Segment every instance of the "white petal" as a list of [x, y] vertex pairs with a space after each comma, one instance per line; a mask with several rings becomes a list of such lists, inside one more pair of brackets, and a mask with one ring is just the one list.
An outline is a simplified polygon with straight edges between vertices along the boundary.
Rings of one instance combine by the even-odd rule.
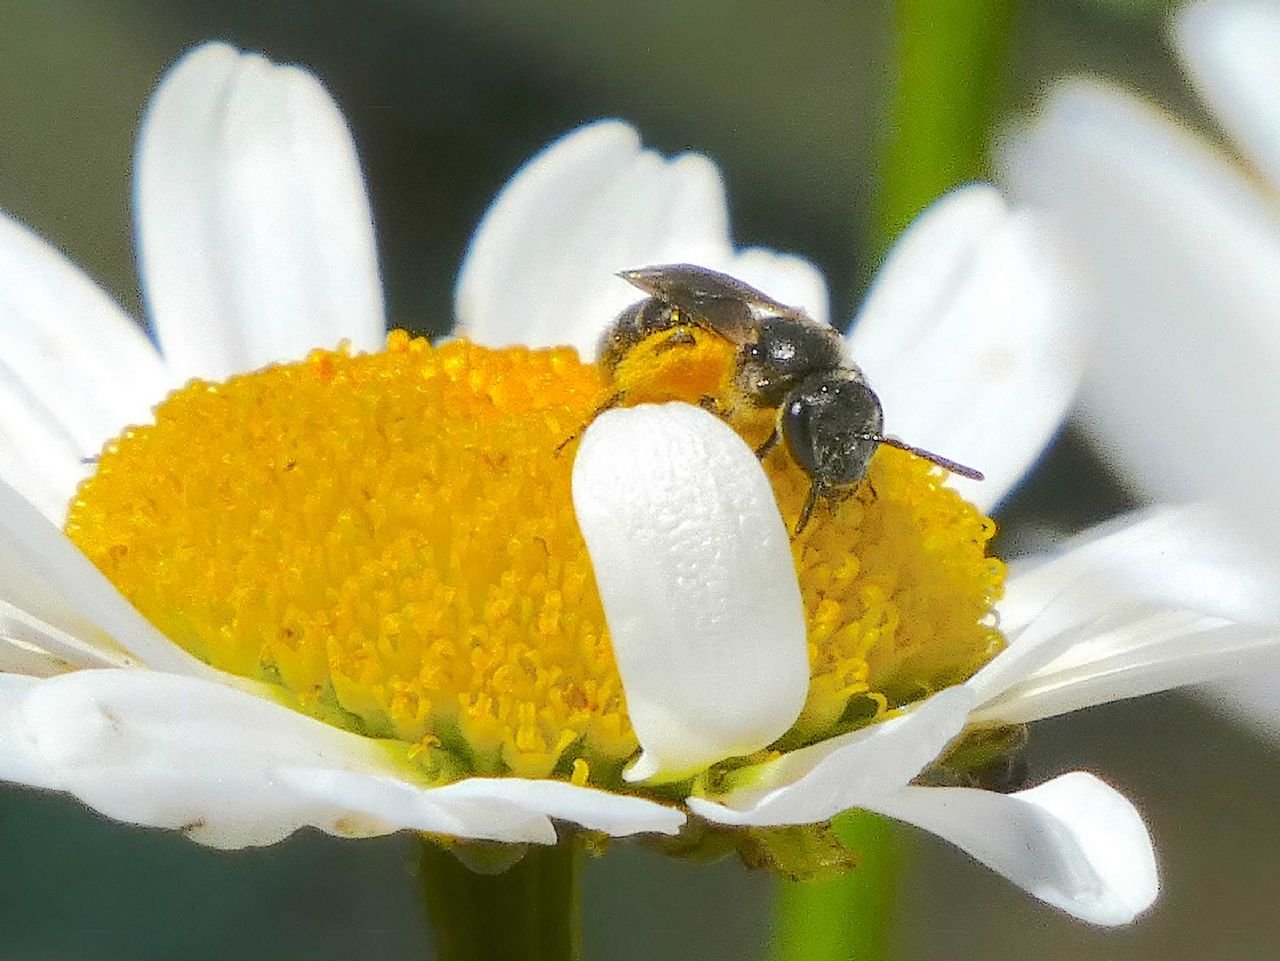
[[1275, 3], [1252, 0], [1215, 0], [1184, 5], [1175, 16], [1173, 36], [1198, 89], [1214, 109], [1215, 116], [1247, 151], [1273, 184], [1280, 185], [1280, 102], [1276, 94], [1280, 87], [1280, 8]]
[[1280, 226], [1273, 201], [1227, 160], [1181, 126], [1135, 98], [1099, 84], [1078, 82], [1058, 88], [1037, 119], [1005, 144], [1002, 167], [1016, 195], [1043, 208], [1061, 225], [1096, 291], [1102, 322], [1083, 393], [1084, 421], [1104, 455], [1138, 488], [1158, 501], [1223, 495], [1269, 504], [1280, 481], [1280, 463], [1267, 445], [1251, 439], [1280, 436], [1280, 404], [1276, 403], [1274, 372], [1280, 368], [1280, 331], [1273, 306], [1280, 301]]
[[729, 427], [709, 413], [688, 405], [668, 404], [610, 411], [595, 420], [582, 439], [573, 470], [573, 496], [577, 517], [591, 557], [625, 691], [629, 715], [643, 750], [627, 779], [675, 780], [726, 757], [748, 754], [771, 743], [794, 723], [808, 692], [809, 672], [804, 613], [787, 534], [766, 475], [753, 453]]
[[322, 766], [291, 766], [286, 762], [273, 775], [284, 789], [296, 793], [293, 804], [310, 799], [342, 811], [354, 812], [382, 828], [368, 833], [387, 833], [403, 828], [499, 842], [552, 844], [557, 840], [554, 827], [545, 815], [502, 802], [470, 801], [464, 804], [445, 801], [437, 789], [426, 789], [393, 774], [381, 774]]
[[981, 704], [976, 722], [1019, 721], [1207, 679], [1245, 667], [1280, 642], [1280, 573], [1267, 546], [1234, 525], [1219, 511], [1200, 505], [1141, 512], [1089, 533], [1049, 560], [1030, 559], [1013, 566], [999, 610], [1010, 646], [967, 683]]
[[90, 643], [46, 623], [10, 603], [0, 600], [0, 671], [44, 676], [75, 668], [126, 667], [133, 663], [127, 655], [101, 643]]
[[0, 481], [14, 488], [54, 524], [62, 524], [77, 486], [88, 472], [79, 448], [63, 427], [57, 413], [44, 404], [6, 371], [0, 369]]
[[[1252, 624], [1280, 624], [1280, 574], [1272, 545], [1265, 532], [1246, 528], [1259, 519], [1234, 517], [1224, 506], [1202, 503], [1140, 510], [1101, 525], [1072, 539], [1063, 549], [1045, 557], [1032, 557], [1013, 563], [1000, 609], [1002, 627], [1015, 632], [1044, 619], [1044, 609], [1052, 602], [1072, 596], [1074, 602], [1082, 602], [1107, 583], [1135, 597], [1160, 601], [1170, 608], [1194, 610], [1210, 616]], [[1095, 610], [1106, 610], [1110, 598], [1097, 597]]]
[[1202, 685], [1193, 692], [1200, 700], [1216, 712], [1233, 720], [1256, 734], [1270, 739], [1274, 742], [1280, 741], [1280, 654], [1273, 655], [1252, 665], [1247, 672]]
[[711, 800], [692, 796], [686, 801], [691, 811], [712, 822], [735, 825], [769, 826], [823, 822], [850, 808], [867, 806], [871, 799], [902, 789], [945, 750], [947, 744], [963, 730], [973, 696], [962, 687], [942, 691], [903, 715], [790, 753], [755, 767], [750, 785]]
[[0, 672], [0, 780], [41, 788], [56, 788], [56, 776], [49, 771], [37, 752], [33, 751], [24, 735], [25, 727], [22, 710], [26, 698], [40, 681], [36, 677]]
[[1087, 334], [1074, 280], [1047, 225], [1027, 210], [1008, 210], [997, 193], [985, 184], [957, 190], [921, 216], [894, 249], [849, 337], [849, 356], [863, 368], [885, 406], [887, 431], [909, 442], [981, 470], [987, 479], [980, 483], [957, 478], [952, 483], [983, 509], [996, 504], [1030, 468], [1065, 418], [1082, 375]]
[[0, 482], [0, 599], [35, 619], [79, 641], [88, 649], [101, 649], [103, 657], [118, 661], [121, 648], [155, 669], [210, 676], [214, 671], [172, 643], [131, 606], [73, 543], [8, 486]]
[[535, 780], [516, 778], [472, 778], [434, 790], [434, 795], [466, 807], [489, 802], [500, 802], [526, 811], [569, 822], [617, 837], [646, 833], [677, 834], [687, 818], [679, 809], [637, 797], [617, 794], [554, 780]]
[[871, 810], [913, 824], [950, 842], [1038, 898], [1082, 920], [1105, 926], [1127, 924], [1153, 904], [1159, 887], [1153, 846], [1140, 815], [1128, 800], [1091, 774], [1074, 771], [1029, 790], [1006, 795], [965, 788], [907, 787], [868, 806]]
[[[200, 842], [225, 848], [272, 843], [307, 823], [333, 830], [342, 817], [354, 813], [284, 790], [275, 779], [276, 768], [285, 763], [377, 769], [376, 745], [244, 692], [210, 682], [146, 671], [114, 670], [80, 672], [29, 683], [17, 690], [9, 678], [0, 689], [0, 709], [6, 753], [0, 756], [0, 779], [69, 792], [98, 811], [117, 820], [184, 831]], [[384, 833], [392, 827], [353, 820], [350, 833]]]
[[953, 293], [960, 288], [987, 238], [996, 232], [1008, 216], [1008, 207], [996, 189], [986, 184], [977, 184], [957, 189], [929, 206], [898, 238], [881, 267], [857, 317], [853, 340], [861, 360], [864, 353], [889, 366], [909, 358], [914, 343], [924, 337], [949, 307]]
[[0, 779], [72, 793], [93, 808], [118, 820], [182, 831], [202, 843], [222, 848], [274, 843], [306, 824], [341, 835], [383, 834], [404, 828], [495, 841], [554, 843], [556, 836], [549, 817], [572, 819], [594, 829], [620, 834], [647, 831], [675, 832], [684, 818], [678, 810], [642, 800], [559, 783], [477, 778], [436, 789], [416, 784], [379, 743], [327, 725], [243, 690], [208, 681], [153, 672], [120, 670], [79, 672], [44, 681], [0, 675]]
[[637, 131], [619, 121], [602, 121], [571, 132], [526, 163], [503, 188], [477, 228], [459, 275], [455, 298], [459, 333], [484, 344], [573, 345], [586, 357], [593, 357], [601, 334], [622, 309], [643, 296], [615, 274], [622, 270], [662, 263], [691, 262], [711, 266], [726, 262], [731, 253], [723, 182], [714, 164], [702, 155], [684, 154], [670, 159], [642, 147]]
[[776, 252], [769, 249], [756, 247], [734, 253], [727, 261], [708, 262], [702, 265], [721, 271], [739, 279], [767, 294], [780, 303], [801, 309], [814, 319], [824, 323], [829, 323], [829, 300], [826, 282], [820, 270], [811, 262], [797, 255]]
[[471, 778], [427, 791], [397, 778], [333, 770], [291, 769], [283, 774], [284, 780], [300, 792], [338, 804], [353, 805], [390, 823], [413, 827], [418, 809], [426, 802], [433, 809], [454, 813], [459, 822], [445, 833], [497, 841], [554, 844], [558, 838], [549, 818], [568, 821], [589, 829], [620, 837], [643, 833], [677, 834], [686, 817], [680, 810], [643, 799], [555, 781], [512, 778]]
[[142, 276], [150, 314], [165, 357], [183, 374], [218, 378], [280, 360], [301, 359], [313, 347], [332, 347], [346, 337], [358, 351], [381, 347], [385, 324], [370, 210], [352, 138], [335, 103], [312, 74], [295, 66], [277, 67], [258, 55], [242, 55], [224, 44], [206, 44], [185, 55], [164, 79], [147, 109], [138, 147], [137, 212]]
[[53, 676], [74, 669], [67, 661], [51, 654], [35, 645], [7, 636], [0, 636], [0, 675], [7, 674], [19, 675], [34, 678]]
[[105, 292], [62, 255], [23, 226], [0, 213], [0, 473], [38, 501], [45, 514], [60, 520], [76, 484], [83, 475], [81, 459], [97, 454], [104, 443], [127, 425], [149, 420], [151, 406], [161, 400], [169, 385], [169, 375], [146, 337]]
[[1241, 673], [1250, 667], [1274, 663], [1280, 648], [1280, 626], [1264, 627], [1224, 624], [1192, 614], [1166, 611], [1147, 614], [1136, 613], [1125, 623], [1115, 628], [1082, 630], [1066, 652], [1016, 684], [1011, 685], [973, 714], [969, 722], [975, 726], [1025, 723], [1121, 699], [1135, 697]]

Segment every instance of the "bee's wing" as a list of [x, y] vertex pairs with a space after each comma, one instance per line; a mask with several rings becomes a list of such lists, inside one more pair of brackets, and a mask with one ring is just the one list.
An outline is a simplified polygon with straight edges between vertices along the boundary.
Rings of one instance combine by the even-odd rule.
[[762, 292], [731, 276], [692, 264], [674, 264], [645, 267], [622, 272], [618, 275], [650, 296], [664, 303], [678, 308], [724, 337], [741, 344], [756, 323], [764, 316], [779, 316], [808, 320], [807, 316], [795, 308], [779, 303]]

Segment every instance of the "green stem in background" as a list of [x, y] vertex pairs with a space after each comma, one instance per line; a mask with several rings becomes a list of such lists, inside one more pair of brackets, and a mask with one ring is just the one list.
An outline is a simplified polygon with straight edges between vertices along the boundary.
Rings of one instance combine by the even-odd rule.
[[871, 250], [877, 261], [916, 214], [953, 186], [987, 175], [990, 139], [1006, 65], [1016, 0], [900, 0], [896, 3], [893, 75], [885, 136], [878, 170], [879, 184], [872, 223]]
[[843, 844], [861, 855], [858, 865], [837, 880], [781, 883], [778, 898], [778, 921], [774, 942], [775, 961], [882, 961], [888, 956], [892, 943], [896, 895], [902, 867], [904, 836], [890, 821], [866, 812], [852, 811], [840, 816], [832, 825]]
[[[990, 142], [1008, 51], [1017, 0], [898, 0], [896, 5], [894, 71], [869, 247], [877, 261], [914, 217], [950, 188], [987, 175]], [[865, 812], [849, 812], [835, 821], [840, 840], [861, 855], [861, 864], [837, 881], [782, 883], [779, 894], [775, 947], [776, 961], [883, 961], [892, 954], [897, 890], [907, 856], [908, 838], [895, 823]]]
[[580, 879], [582, 852], [572, 841], [550, 846], [530, 845], [524, 857], [501, 873], [478, 873], [463, 864], [454, 854], [426, 840], [422, 846], [421, 873], [438, 961], [578, 961], [581, 954]]

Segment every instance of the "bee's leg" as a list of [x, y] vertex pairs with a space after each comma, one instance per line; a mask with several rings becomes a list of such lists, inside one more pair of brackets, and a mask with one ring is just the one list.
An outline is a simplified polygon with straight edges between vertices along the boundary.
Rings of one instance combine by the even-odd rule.
[[823, 485], [815, 480], [811, 485], [806, 501], [803, 507], [793, 536], [799, 537], [810, 520], [819, 498], [824, 496], [825, 491]]
[[586, 421], [555, 448], [555, 455], [559, 455], [570, 444], [581, 436], [594, 420], [602, 414], [618, 406], [624, 399], [624, 393], [618, 393], [611, 396], [594, 411]]
[[781, 433], [777, 426], [775, 426], [769, 437], [754, 451], [758, 459], [763, 460], [768, 456], [777, 445], [781, 438]]

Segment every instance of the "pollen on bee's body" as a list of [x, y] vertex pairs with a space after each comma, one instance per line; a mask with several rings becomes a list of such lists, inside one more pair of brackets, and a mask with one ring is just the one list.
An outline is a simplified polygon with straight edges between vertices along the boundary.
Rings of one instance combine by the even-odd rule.
[[[354, 356], [331, 350], [216, 384], [193, 381], [157, 407], [155, 425], [129, 429], [103, 451], [95, 475], [83, 484], [69, 514], [66, 532], [135, 606], [174, 641], [221, 669], [279, 684], [300, 710], [370, 735], [408, 742], [411, 756], [433, 770], [547, 777], [619, 787], [621, 768], [637, 749], [588, 556], [573, 513], [570, 489], [573, 449], [559, 450], [618, 389], [571, 350], [487, 349], [459, 340], [438, 348], [397, 331], [381, 353]], [[869, 486], [831, 512], [823, 510], [793, 546], [808, 613], [813, 681], [809, 702], [790, 740], [810, 741], [975, 671], [1001, 644], [989, 618], [1003, 569], [984, 553], [991, 522], [943, 486], [939, 471], [901, 451], [882, 450], [872, 462]], [[693, 343], [639, 354], [623, 372], [633, 401], [712, 400], [749, 441], [762, 427], [761, 412], [739, 409], [725, 392], [733, 363], [722, 342], [693, 337]], [[806, 479], [785, 454], [765, 461], [785, 517], [799, 508]]]

